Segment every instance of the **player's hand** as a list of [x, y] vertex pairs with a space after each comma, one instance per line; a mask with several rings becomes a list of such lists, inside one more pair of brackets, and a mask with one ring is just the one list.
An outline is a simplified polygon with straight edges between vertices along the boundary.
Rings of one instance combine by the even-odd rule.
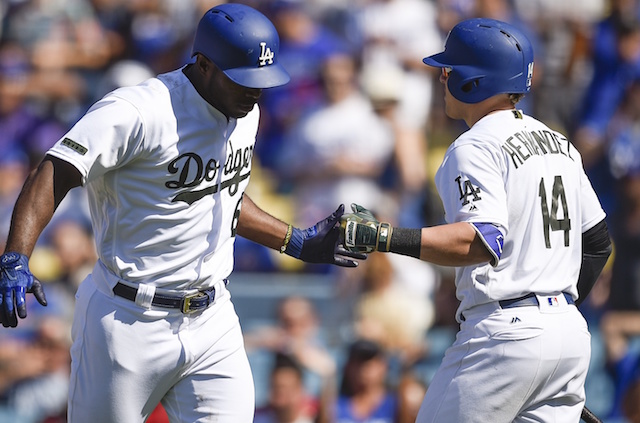
[[388, 252], [392, 229], [388, 223], [380, 223], [375, 217], [371, 211], [357, 204], [351, 204], [352, 213], [341, 216], [341, 227], [344, 232], [344, 245], [347, 250], [354, 252], [370, 253], [376, 251]]
[[41, 283], [33, 275], [30, 271], [28, 265], [28, 259], [25, 255], [13, 252], [9, 252], [0, 256], [0, 321], [4, 327], [16, 327], [18, 323], [18, 317], [23, 318], [27, 317], [26, 302], [26, 293], [33, 293], [37, 300], [41, 305], [46, 306], [47, 302]]
[[344, 206], [342, 203], [336, 211], [323, 220], [311, 227], [303, 230], [297, 228], [293, 228], [292, 236], [285, 253], [309, 263], [319, 263], [332, 264], [344, 267], [356, 267], [359, 263], [353, 259], [366, 259], [366, 255], [356, 251], [350, 251], [344, 248], [341, 244], [341, 233], [339, 222], [344, 212]]

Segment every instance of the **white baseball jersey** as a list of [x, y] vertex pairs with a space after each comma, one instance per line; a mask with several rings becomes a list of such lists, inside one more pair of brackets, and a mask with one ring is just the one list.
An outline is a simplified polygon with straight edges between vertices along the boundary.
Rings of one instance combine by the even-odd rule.
[[80, 172], [89, 192], [90, 207], [97, 247], [100, 260], [94, 272], [106, 272], [133, 283], [143, 283], [169, 289], [205, 288], [228, 276], [232, 270], [234, 238], [243, 193], [248, 183], [260, 111], [257, 106], [244, 119], [230, 119], [204, 101], [180, 69], [151, 79], [138, 86], [118, 89], [97, 102], [73, 128], [48, 152], [74, 165]]
[[535, 119], [515, 110], [495, 112], [484, 117], [451, 144], [436, 175], [437, 188], [442, 199], [447, 223], [462, 222], [490, 223], [499, 227], [505, 238], [501, 258], [495, 265], [485, 264], [456, 268], [457, 297], [461, 302], [457, 315], [473, 306], [497, 300], [516, 298], [530, 293], [545, 294], [570, 293], [575, 300], [578, 296], [576, 285], [581, 265], [581, 236], [606, 216], [584, 171], [581, 156], [567, 138]]

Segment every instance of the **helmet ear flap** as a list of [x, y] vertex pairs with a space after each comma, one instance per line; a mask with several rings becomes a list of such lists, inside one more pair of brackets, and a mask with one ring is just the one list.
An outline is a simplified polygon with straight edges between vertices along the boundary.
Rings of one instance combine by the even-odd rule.
[[486, 83], [484, 75], [475, 75], [464, 78], [464, 75], [456, 74], [456, 70], [453, 69], [447, 82], [451, 94], [457, 99], [466, 103], [476, 103], [482, 100], [484, 95], [484, 91]]
[[480, 78], [473, 78], [467, 82], [462, 85], [460, 89], [465, 93], [471, 93], [473, 90], [478, 88], [480, 84]]

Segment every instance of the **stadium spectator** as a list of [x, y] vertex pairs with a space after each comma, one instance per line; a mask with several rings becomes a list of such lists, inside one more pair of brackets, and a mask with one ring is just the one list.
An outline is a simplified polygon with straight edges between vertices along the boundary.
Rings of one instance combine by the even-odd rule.
[[305, 390], [304, 382], [303, 369], [292, 356], [282, 353], [275, 353], [275, 361], [270, 376], [270, 386], [268, 403], [256, 410], [254, 423], [310, 423], [314, 422], [318, 412], [318, 404], [316, 399]]
[[384, 349], [376, 342], [365, 340], [356, 340], [349, 346], [348, 355], [341, 374], [342, 378], [340, 387], [333, 411], [334, 420], [343, 423], [356, 423], [366, 421], [374, 421], [378, 423], [393, 423], [397, 417], [399, 407], [397, 393], [387, 384], [388, 368], [388, 358]]
[[330, 351], [327, 340], [323, 338], [322, 328], [315, 307], [309, 299], [298, 296], [286, 297], [278, 304], [276, 326], [260, 326], [245, 334], [245, 346], [249, 354], [253, 351], [260, 350], [269, 351], [275, 353], [285, 353], [289, 355], [301, 365], [304, 371], [305, 388], [312, 394], [319, 394], [324, 384], [335, 377], [336, 371], [336, 362]]
[[360, 338], [372, 340], [380, 344], [404, 368], [409, 368], [424, 356], [428, 347], [426, 338], [427, 332], [433, 322], [433, 306], [426, 297], [419, 296], [399, 284], [395, 279], [394, 269], [392, 263], [393, 258], [385, 255], [372, 255], [362, 266], [365, 271], [362, 283], [363, 290], [356, 303], [355, 314], [356, 332]]

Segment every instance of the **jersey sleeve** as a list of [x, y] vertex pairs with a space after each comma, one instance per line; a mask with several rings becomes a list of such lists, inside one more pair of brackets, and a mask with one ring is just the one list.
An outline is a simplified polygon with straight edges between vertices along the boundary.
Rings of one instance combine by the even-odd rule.
[[450, 223], [461, 222], [479, 222], [492, 224], [500, 228], [504, 234], [508, 229], [508, 213], [506, 204], [506, 194], [502, 172], [503, 167], [498, 154], [493, 152], [490, 147], [478, 145], [472, 142], [456, 143], [450, 146], [436, 175], [436, 185], [444, 206], [446, 221]]
[[133, 104], [121, 98], [111, 95], [95, 103], [79, 121], [47, 152], [49, 154], [71, 163], [81, 172], [83, 185], [132, 160], [139, 151], [144, 137], [144, 125], [140, 114]]
[[487, 249], [492, 256], [492, 259], [490, 263], [493, 267], [496, 267], [502, 254], [504, 242], [504, 234], [499, 227], [492, 224], [482, 223], [471, 223], [472, 226]]

